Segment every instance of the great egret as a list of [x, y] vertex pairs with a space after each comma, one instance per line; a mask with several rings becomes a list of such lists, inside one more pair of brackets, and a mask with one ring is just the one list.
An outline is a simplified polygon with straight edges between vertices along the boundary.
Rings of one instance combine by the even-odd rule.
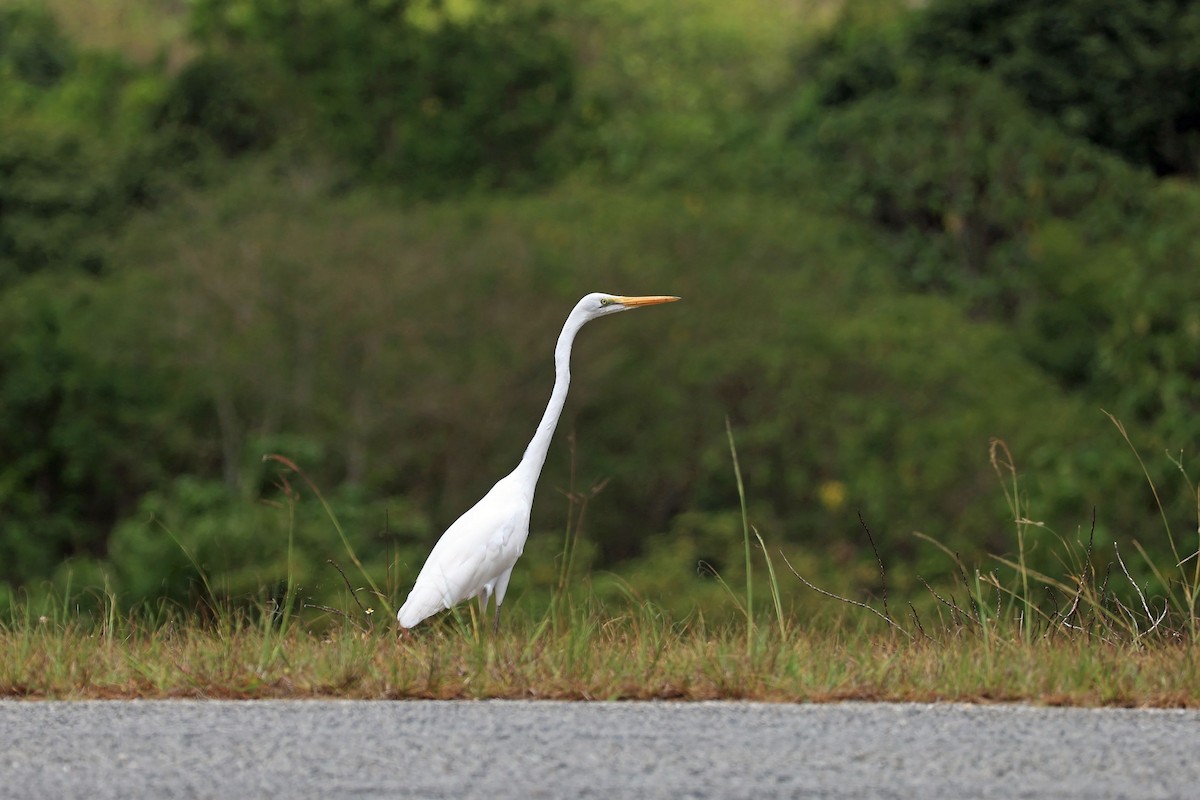
[[593, 319], [636, 308], [676, 301], [676, 296], [651, 296], [629, 297], [594, 292], [583, 297], [568, 316], [555, 346], [554, 361], [556, 376], [550, 400], [535, 433], [518, 466], [446, 530], [432, 550], [396, 618], [402, 628], [411, 628], [430, 616], [472, 597], [479, 598], [481, 612], [485, 612], [489, 598], [495, 597], [494, 629], [498, 628], [499, 614], [514, 564], [522, 553], [527, 537], [534, 492], [569, 389], [571, 344], [580, 328]]

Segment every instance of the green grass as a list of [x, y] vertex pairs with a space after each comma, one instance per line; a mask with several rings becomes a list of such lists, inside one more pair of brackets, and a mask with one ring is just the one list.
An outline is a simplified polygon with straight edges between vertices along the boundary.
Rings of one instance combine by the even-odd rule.
[[675, 624], [646, 606], [613, 615], [593, 609], [577, 610], [557, 628], [541, 618], [507, 618], [499, 636], [477, 635], [470, 620], [447, 619], [400, 637], [385, 623], [366, 631], [348, 623], [319, 631], [295, 620], [282, 630], [237, 614], [211, 623], [171, 614], [153, 620], [111, 618], [99, 625], [83, 620], [41, 618], [0, 626], [0, 696], [45, 699], [122, 698], [416, 698], [677, 699], [681, 700], [746, 699], [788, 702], [855, 700], [918, 701], [1025, 701], [1053, 705], [1200, 707], [1200, 663], [1194, 643], [1161, 641], [1152, 647], [1079, 636], [1025, 639], [1016, 631], [947, 630], [911, 640], [852, 622], [822, 630], [805, 630], [793, 619], [783, 631], [764, 624], [748, 640], [745, 625], [710, 627], [698, 620]]

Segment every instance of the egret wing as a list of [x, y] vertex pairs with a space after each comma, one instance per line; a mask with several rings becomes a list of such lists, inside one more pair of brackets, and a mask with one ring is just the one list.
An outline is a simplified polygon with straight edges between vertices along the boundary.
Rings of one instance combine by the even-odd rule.
[[523, 548], [524, 536], [516, 535], [523, 525], [527, 526], [528, 514], [520, 505], [489, 494], [450, 527], [438, 541], [419, 574], [414, 586], [397, 617], [401, 625], [409, 628], [431, 615], [479, 594], [485, 587], [490, 589], [501, 575], [511, 569]]

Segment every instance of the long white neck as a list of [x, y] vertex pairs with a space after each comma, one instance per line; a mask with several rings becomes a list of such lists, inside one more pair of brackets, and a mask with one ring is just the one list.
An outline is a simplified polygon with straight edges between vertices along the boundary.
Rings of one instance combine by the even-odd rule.
[[546, 458], [550, 444], [567, 397], [570, 381], [570, 356], [574, 338], [579, 329], [590, 319], [577, 308], [568, 317], [557, 341], [554, 353], [555, 381], [549, 402], [533, 437], [526, 449], [522, 459], [513, 474], [532, 488], [535, 487]]

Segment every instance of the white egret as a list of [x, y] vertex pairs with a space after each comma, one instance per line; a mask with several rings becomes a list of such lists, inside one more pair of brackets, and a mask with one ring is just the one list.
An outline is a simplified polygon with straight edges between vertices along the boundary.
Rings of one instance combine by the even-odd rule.
[[430, 616], [472, 597], [479, 598], [481, 612], [485, 612], [489, 598], [495, 598], [494, 628], [498, 628], [499, 614], [514, 564], [522, 553], [527, 537], [536, 485], [567, 395], [570, 379], [570, 355], [574, 338], [581, 327], [593, 319], [627, 310], [679, 300], [674, 296], [651, 296], [629, 297], [594, 292], [583, 297], [568, 316], [554, 350], [555, 380], [548, 406], [518, 466], [446, 530], [432, 550], [396, 618], [401, 628], [411, 628]]

